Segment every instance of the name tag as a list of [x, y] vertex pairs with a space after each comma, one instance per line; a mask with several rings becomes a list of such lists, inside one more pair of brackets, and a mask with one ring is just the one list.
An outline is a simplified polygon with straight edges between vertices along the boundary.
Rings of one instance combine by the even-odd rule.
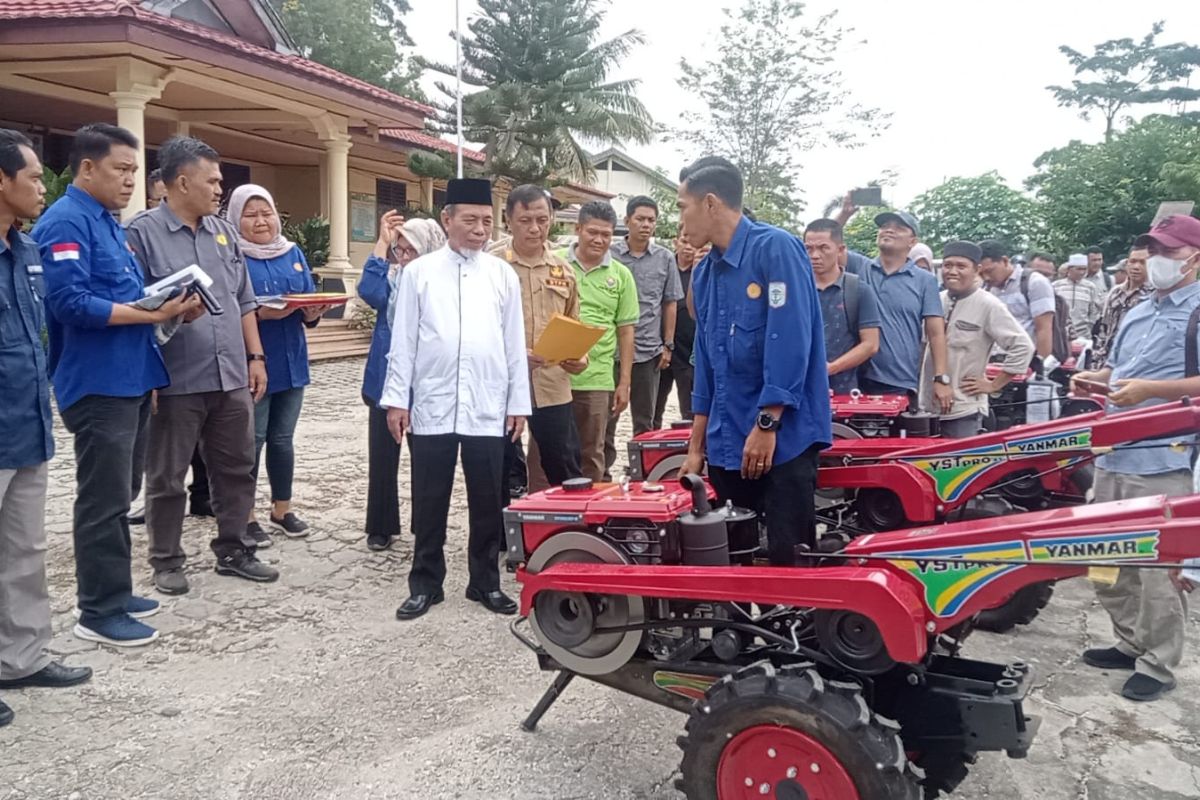
[[43, 269], [42, 265], [38, 264], [31, 264], [26, 266], [26, 270], [28, 275], [39, 275], [43, 274]]
[[570, 288], [570, 282], [565, 279], [560, 279], [548, 278], [544, 280], [545, 285], [564, 288]]

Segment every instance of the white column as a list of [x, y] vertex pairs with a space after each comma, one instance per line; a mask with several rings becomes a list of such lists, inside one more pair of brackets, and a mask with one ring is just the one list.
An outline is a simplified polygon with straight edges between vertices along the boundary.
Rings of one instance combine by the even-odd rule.
[[122, 212], [122, 219], [126, 220], [146, 208], [146, 188], [144, 179], [146, 163], [145, 134], [145, 107], [149, 99], [146, 92], [136, 91], [116, 91], [110, 93], [117, 111], [117, 125], [130, 131], [139, 140], [138, 162], [139, 172], [135, 182], [134, 192], [129, 204]]
[[422, 209], [429, 212], [433, 211], [434, 204], [433, 202], [434, 182], [432, 178], [428, 177], [420, 177], [420, 204]]
[[325, 148], [324, 179], [323, 183], [328, 189], [327, 199], [329, 212], [330, 234], [329, 259], [323, 271], [327, 276], [344, 280], [346, 292], [352, 292], [359, 272], [349, 259], [349, 206], [348, 155], [351, 148], [350, 136], [341, 132], [322, 139]]

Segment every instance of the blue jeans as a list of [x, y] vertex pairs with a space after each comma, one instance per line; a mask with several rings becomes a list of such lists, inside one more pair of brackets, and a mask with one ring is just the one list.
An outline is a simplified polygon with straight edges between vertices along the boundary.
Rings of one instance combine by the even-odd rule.
[[271, 501], [290, 501], [292, 497], [292, 488], [295, 461], [293, 437], [303, 403], [304, 387], [299, 387], [267, 395], [255, 406], [255, 463], [253, 475], [256, 485], [259, 473], [263, 445], [266, 444], [266, 465], [271, 491]]

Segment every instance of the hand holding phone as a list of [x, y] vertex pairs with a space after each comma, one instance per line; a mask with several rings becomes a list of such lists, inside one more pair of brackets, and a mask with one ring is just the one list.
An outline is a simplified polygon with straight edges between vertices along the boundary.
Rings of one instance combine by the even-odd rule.
[[1107, 397], [1112, 391], [1111, 387], [1107, 384], [1086, 379], [1074, 378], [1073, 381], [1074, 385], [1080, 389], [1095, 394], [1099, 394]]

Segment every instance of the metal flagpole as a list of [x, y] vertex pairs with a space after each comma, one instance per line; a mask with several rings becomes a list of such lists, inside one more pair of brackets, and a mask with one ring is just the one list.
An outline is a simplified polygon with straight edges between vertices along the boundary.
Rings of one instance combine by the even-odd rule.
[[457, 127], [457, 175], [459, 179], [463, 178], [463, 124], [462, 101], [462, 68], [461, 45], [461, 23], [460, 0], [455, 0], [456, 28], [456, 105]]

